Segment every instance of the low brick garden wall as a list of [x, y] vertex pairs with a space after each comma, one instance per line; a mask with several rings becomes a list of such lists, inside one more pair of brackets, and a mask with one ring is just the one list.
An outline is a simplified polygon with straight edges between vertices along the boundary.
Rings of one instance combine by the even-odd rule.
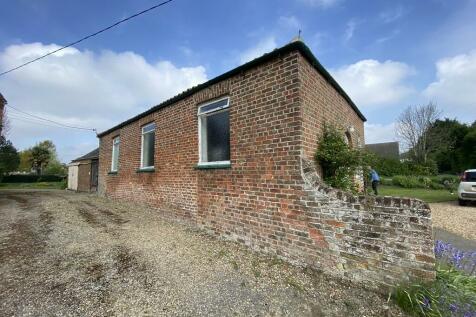
[[370, 286], [393, 285], [412, 279], [435, 279], [434, 243], [432, 238], [431, 213], [429, 206], [420, 200], [394, 197], [357, 196], [325, 186], [320, 179], [313, 162], [305, 159], [301, 159], [301, 170], [305, 192], [302, 198], [303, 204], [307, 206], [306, 213], [309, 229], [309, 235], [322, 249], [323, 260], [318, 265], [324, 272], [361, 282]]

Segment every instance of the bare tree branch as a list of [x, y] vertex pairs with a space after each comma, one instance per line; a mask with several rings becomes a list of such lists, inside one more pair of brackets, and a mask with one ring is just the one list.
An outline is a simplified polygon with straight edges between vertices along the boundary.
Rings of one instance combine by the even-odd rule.
[[428, 131], [431, 125], [437, 120], [441, 113], [440, 111], [434, 103], [431, 102], [423, 106], [411, 106], [407, 107], [397, 120], [397, 134], [403, 141], [410, 152], [411, 157], [418, 162], [426, 163], [429, 150], [428, 141]]

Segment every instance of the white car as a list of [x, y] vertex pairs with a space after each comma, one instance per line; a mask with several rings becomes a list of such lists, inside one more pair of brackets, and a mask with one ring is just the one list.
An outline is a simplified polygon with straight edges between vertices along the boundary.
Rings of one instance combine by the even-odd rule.
[[476, 201], [476, 169], [470, 169], [465, 171], [462, 177], [458, 188], [458, 192], [459, 204], [463, 206], [470, 201]]

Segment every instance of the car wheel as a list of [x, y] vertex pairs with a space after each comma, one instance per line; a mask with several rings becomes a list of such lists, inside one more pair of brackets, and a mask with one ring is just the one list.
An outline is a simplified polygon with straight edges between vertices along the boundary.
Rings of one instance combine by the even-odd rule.
[[461, 199], [458, 200], [460, 206], [466, 206], [466, 201]]

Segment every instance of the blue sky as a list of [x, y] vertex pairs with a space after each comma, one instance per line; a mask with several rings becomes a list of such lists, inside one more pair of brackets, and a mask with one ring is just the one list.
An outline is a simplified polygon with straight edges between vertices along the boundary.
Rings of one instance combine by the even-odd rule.
[[[476, 0], [375, 1], [327, 0], [247, 1], [209, 1], [176, 0], [171, 3], [58, 54], [0, 78], [0, 91], [11, 105], [31, 113], [69, 124], [95, 127], [103, 130], [162, 101], [191, 86], [212, 78], [242, 63], [287, 43], [301, 30], [305, 42], [321, 62], [345, 89], [368, 119], [366, 126], [366, 142], [389, 141], [396, 139], [393, 125], [400, 112], [407, 106], [433, 101], [442, 109], [443, 115], [469, 122], [476, 119], [476, 22], [473, 16], [476, 11]], [[4, 70], [99, 29], [154, 4], [158, 1], [87, 1], [19, 0], [3, 2], [0, 23], [0, 70]], [[11, 111], [9, 139], [21, 150], [44, 139], [52, 139], [57, 145], [60, 158], [65, 162], [94, 148], [98, 143], [93, 133], [55, 128], [22, 121], [22, 116]]]

